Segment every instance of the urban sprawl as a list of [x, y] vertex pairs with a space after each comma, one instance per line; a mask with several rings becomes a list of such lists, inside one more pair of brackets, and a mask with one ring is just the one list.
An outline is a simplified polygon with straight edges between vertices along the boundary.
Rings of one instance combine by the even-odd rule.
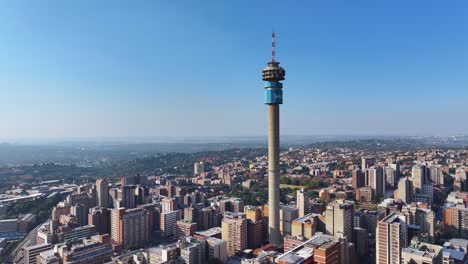
[[468, 263], [468, 187], [467, 180], [468, 150], [365, 151], [342, 148], [329, 149], [291, 148], [280, 153], [281, 194], [280, 217], [281, 246], [271, 245], [268, 240], [268, 203], [264, 198], [267, 192], [268, 160], [266, 155], [251, 159], [237, 158], [215, 167], [209, 157], [193, 164], [193, 175], [137, 175], [103, 178], [77, 184], [64, 184], [60, 179], [32, 184], [20, 183], [0, 196], [0, 214], [5, 215], [9, 208], [19, 203], [30, 203], [40, 199], [61, 198], [47, 214], [46, 221], [39, 224], [34, 214], [25, 214], [13, 219], [0, 220], [0, 245], [11, 257], [4, 256], [6, 261], [21, 263], [238, 263], [246, 264], [269, 263]]

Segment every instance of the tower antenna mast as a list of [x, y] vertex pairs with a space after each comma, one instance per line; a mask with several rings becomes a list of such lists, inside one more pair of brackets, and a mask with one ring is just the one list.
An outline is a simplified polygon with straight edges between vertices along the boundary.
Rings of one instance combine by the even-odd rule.
[[272, 62], [275, 62], [275, 54], [276, 56], [275, 51], [275, 33], [273, 29], [272, 36]]

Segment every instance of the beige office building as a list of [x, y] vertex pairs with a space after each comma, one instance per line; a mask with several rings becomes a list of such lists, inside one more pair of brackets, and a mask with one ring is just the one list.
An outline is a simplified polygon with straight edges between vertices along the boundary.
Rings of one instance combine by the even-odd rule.
[[306, 191], [302, 188], [301, 190], [297, 190], [297, 194], [296, 201], [297, 207], [299, 210], [299, 217], [302, 217], [309, 213], [309, 199], [307, 191]]
[[329, 204], [328, 203], [325, 214], [326, 230], [326, 234], [334, 236], [344, 236], [349, 241], [354, 241], [353, 238], [354, 233], [353, 229], [354, 211], [354, 202], [345, 200], [338, 200], [334, 202]]
[[317, 231], [318, 219], [319, 215], [317, 214], [312, 214], [312, 213], [296, 219], [292, 222], [292, 236], [300, 236], [304, 238], [305, 239], [311, 239], [316, 232]]

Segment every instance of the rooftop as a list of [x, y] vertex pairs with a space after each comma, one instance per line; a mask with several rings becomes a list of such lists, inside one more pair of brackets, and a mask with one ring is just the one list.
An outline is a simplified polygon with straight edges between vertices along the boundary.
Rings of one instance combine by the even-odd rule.
[[313, 256], [314, 249], [318, 248], [322, 250], [325, 250], [338, 243], [338, 239], [332, 236], [322, 234], [322, 233], [318, 232], [309, 240], [305, 242], [301, 245], [288, 252], [287, 252], [282, 255], [278, 257], [278, 259], [287, 263], [302, 263], [306, 260]]
[[433, 258], [437, 257], [442, 249], [442, 247], [440, 246], [424, 243], [416, 243], [418, 244], [413, 244], [406, 248], [402, 248], [402, 253], [404, 252], [410, 254], [416, 255], [421, 257], [433, 259]]
[[[465, 250], [467, 250], [468, 248], [468, 241], [467, 239], [454, 238], [450, 239], [448, 243], [452, 244], [450, 245], [458, 248], [459, 247]], [[466, 252], [464, 253], [468, 253], [468, 252]], [[445, 244], [444, 245], [445, 247]]]
[[204, 240], [206, 240], [208, 244], [212, 244], [216, 245], [226, 243], [224, 240], [218, 238], [212, 237], [208, 237]]
[[321, 216], [319, 214], [311, 213], [309, 214], [307, 214], [302, 217], [298, 218], [292, 221], [297, 222], [304, 223], [309, 222], [310, 224], [311, 219], [315, 218], [313, 217], [317, 217]]
[[199, 231], [195, 232], [195, 234], [207, 237], [211, 237], [216, 235], [221, 234], [222, 230], [221, 227], [214, 227], [203, 231]]
[[393, 213], [382, 219], [381, 223], [382, 222], [389, 223], [400, 223], [400, 221], [406, 222], [406, 217], [402, 215], [399, 215], [395, 213]]

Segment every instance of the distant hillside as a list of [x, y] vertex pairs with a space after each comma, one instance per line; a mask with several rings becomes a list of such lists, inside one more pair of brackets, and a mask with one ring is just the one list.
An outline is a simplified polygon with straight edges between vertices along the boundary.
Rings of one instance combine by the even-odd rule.
[[306, 147], [323, 149], [342, 148], [348, 148], [357, 150], [378, 151], [405, 150], [414, 150], [432, 148], [439, 148], [444, 149], [448, 148], [455, 149], [468, 149], [468, 139], [465, 138], [461, 139], [452, 139], [452, 140], [445, 138], [443, 139], [430, 137], [424, 138], [406, 138], [384, 139], [349, 140], [339, 141], [320, 142], [307, 145]]
[[213, 165], [218, 165], [229, 162], [235, 159], [251, 158], [267, 154], [267, 150], [263, 148], [247, 149], [232, 149], [217, 151], [206, 151], [194, 153], [168, 153], [145, 158], [137, 159], [127, 163], [117, 164], [111, 167], [115, 174], [124, 175], [139, 173], [148, 175], [165, 173], [181, 175], [192, 175], [194, 162], [203, 160]]
[[181, 153], [193, 153], [207, 151], [216, 151], [230, 149], [249, 148], [264, 147], [264, 144], [255, 142], [253, 143], [149, 143], [127, 144], [123, 143], [109, 144], [87, 143], [76, 143], [48, 145], [29, 145], [7, 144], [0, 144], [0, 167], [8, 165], [14, 166], [19, 165], [32, 165], [36, 163], [46, 163], [50, 162], [66, 164], [77, 164], [89, 166], [99, 166], [130, 161], [140, 158], [150, 157], [157, 154], [174, 152]]
[[19, 178], [25, 182], [42, 181], [49, 180], [62, 179], [66, 182], [75, 182], [79, 183], [83, 177], [118, 177], [135, 174], [150, 175], [170, 174], [191, 176], [193, 173], [193, 163], [197, 161], [206, 161], [206, 169], [210, 169], [210, 166], [223, 164], [237, 159], [248, 158], [252, 158], [263, 155], [267, 152], [265, 148], [249, 148], [247, 149], [234, 149], [215, 151], [205, 151], [193, 153], [174, 153], [158, 154], [150, 157], [140, 158], [129, 161], [90, 167], [86, 166], [78, 166], [74, 164], [43, 163], [31, 165], [25, 165], [12, 168], [6, 168], [0, 169], [0, 189], [8, 188], [12, 184], [17, 183]]

